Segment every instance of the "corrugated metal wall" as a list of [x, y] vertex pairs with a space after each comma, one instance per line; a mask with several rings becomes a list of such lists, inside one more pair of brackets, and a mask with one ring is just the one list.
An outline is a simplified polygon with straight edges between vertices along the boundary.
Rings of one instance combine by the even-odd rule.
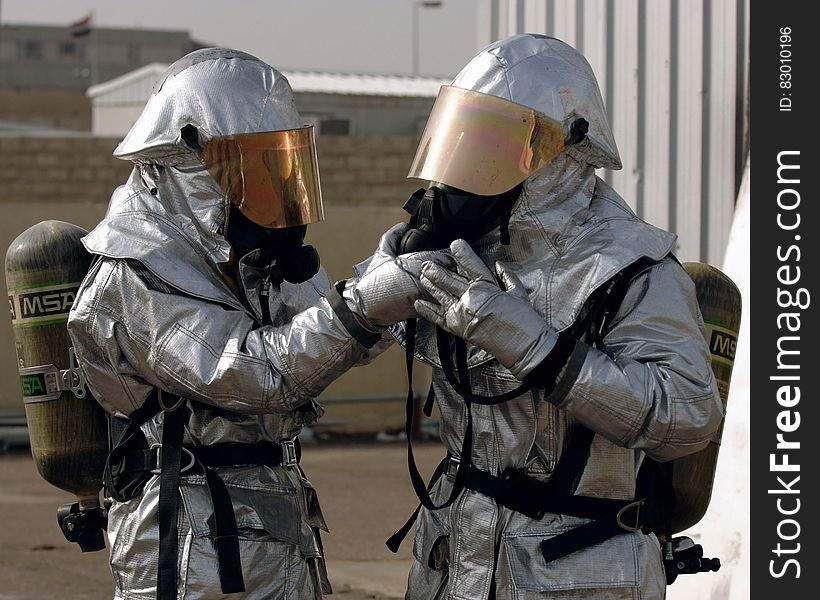
[[520, 32], [544, 33], [564, 40], [585, 54], [597, 76], [625, 168], [601, 174], [630, 204], [643, 219], [679, 234], [679, 257], [683, 260], [703, 260], [719, 266], [722, 262], [747, 148], [748, 70], [748, 0], [501, 0], [479, 0], [478, 39], [480, 45]]

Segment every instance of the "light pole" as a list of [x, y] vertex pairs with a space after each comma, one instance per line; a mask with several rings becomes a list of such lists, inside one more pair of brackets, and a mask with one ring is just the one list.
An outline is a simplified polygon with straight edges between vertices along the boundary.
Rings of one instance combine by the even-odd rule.
[[413, 46], [412, 59], [413, 59], [412, 74], [415, 76], [419, 74], [419, 42], [418, 38], [419, 32], [419, 7], [430, 8], [439, 8], [444, 3], [440, 0], [414, 0], [412, 7], [413, 12], [412, 19], [412, 42]]

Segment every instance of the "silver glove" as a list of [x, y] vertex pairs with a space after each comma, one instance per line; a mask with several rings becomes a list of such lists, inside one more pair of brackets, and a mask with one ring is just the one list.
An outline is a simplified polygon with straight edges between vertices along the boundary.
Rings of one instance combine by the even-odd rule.
[[388, 230], [381, 238], [377, 249], [363, 274], [357, 279], [348, 280], [342, 295], [353, 313], [367, 325], [379, 327], [388, 326], [404, 320], [417, 317], [414, 301], [422, 297], [423, 292], [419, 279], [422, 264], [426, 262], [453, 265], [453, 260], [443, 251], [431, 251], [408, 253], [397, 257], [397, 251], [400, 241], [409, 227], [408, 223], [399, 223]]
[[418, 300], [415, 304], [418, 315], [472, 344], [490, 353], [518, 379], [522, 379], [545, 359], [558, 340], [558, 333], [546, 326], [545, 319], [532, 307], [520, 281], [499, 262], [495, 266], [502, 288], [493, 274], [464, 240], [456, 240], [449, 246], [459, 272], [430, 262], [423, 265], [420, 279], [422, 287], [437, 301]]

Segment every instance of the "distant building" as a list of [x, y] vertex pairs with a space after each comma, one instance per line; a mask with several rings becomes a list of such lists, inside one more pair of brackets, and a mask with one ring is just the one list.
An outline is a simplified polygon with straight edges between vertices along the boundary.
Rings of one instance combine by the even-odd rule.
[[85, 94], [86, 88], [101, 81], [107, 81], [147, 64], [158, 62], [168, 63], [204, 45], [192, 39], [187, 31], [106, 28], [92, 26], [84, 35], [74, 36], [70, 26], [15, 25], [3, 24], [0, 28], [0, 120], [77, 130], [89, 131], [91, 123], [90, 104]]
[[11, 88], [16, 90], [71, 89], [84, 92], [90, 85], [109, 80], [147, 64], [157, 62], [170, 62], [204, 45], [191, 39], [188, 31], [106, 28], [92, 26], [89, 33], [74, 37], [69, 26], [11, 25], [4, 23], [0, 29], [0, 88]]
[[[440, 86], [448, 84], [449, 80], [436, 78], [378, 75], [362, 75], [284, 70], [284, 74], [293, 88], [297, 107], [304, 121], [315, 126], [317, 135], [342, 135], [361, 136], [384, 135], [416, 135], [421, 133]], [[127, 132], [141, 112], [152, 91], [154, 85], [168, 67], [164, 64], [150, 64], [109, 81], [90, 87], [87, 92], [92, 104], [92, 132], [97, 135], [122, 136]]]

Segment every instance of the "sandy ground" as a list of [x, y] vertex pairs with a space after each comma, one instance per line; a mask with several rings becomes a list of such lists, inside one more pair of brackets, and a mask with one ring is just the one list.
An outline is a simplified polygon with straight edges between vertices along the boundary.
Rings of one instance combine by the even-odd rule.
[[[305, 447], [302, 464], [319, 493], [323, 511], [332, 533], [324, 538], [330, 576], [336, 592], [333, 597], [345, 600], [402, 598], [411, 556], [412, 538], [406, 540], [398, 554], [394, 556], [383, 543], [404, 521], [416, 505], [406, 469], [406, 447], [402, 442], [364, 445], [311, 445]], [[0, 600], [34, 600], [58, 598], [62, 600], [103, 600], [112, 598], [113, 586], [107, 563], [107, 551], [82, 554], [77, 546], [66, 542], [56, 524], [56, 507], [72, 499], [67, 493], [51, 486], [40, 478], [33, 461], [27, 453], [0, 456]], [[438, 443], [415, 444], [417, 462], [424, 473], [430, 473], [444, 453]]]

